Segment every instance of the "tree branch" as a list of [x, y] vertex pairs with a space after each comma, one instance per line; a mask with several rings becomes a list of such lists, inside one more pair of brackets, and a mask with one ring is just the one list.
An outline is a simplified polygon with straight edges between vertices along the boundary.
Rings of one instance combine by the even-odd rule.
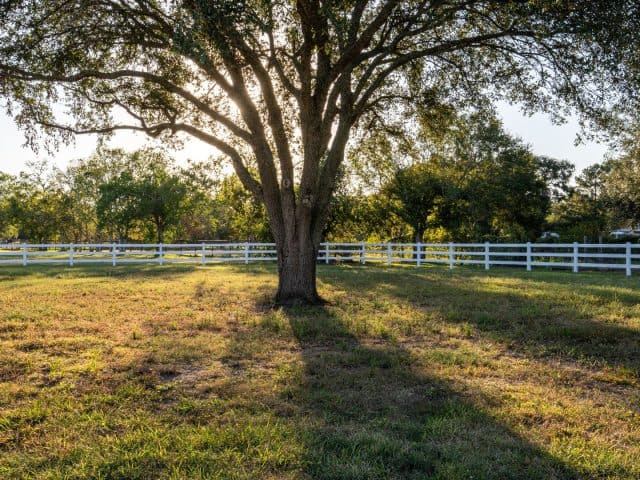
[[237, 125], [231, 120], [210, 107], [204, 102], [191, 93], [167, 80], [163, 77], [142, 71], [132, 70], [118, 70], [111, 72], [105, 72], [94, 70], [85, 70], [69, 75], [46, 75], [34, 72], [28, 72], [18, 68], [4, 65], [0, 65], [0, 69], [9, 72], [6, 76], [26, 80], [35, 80], [54, 83], [74, 83], [86, 79], [92, 78], [106, 80], [115, 80], [123, 78], [139, 78], [156, 84], [162, 87], [169, 92], [177, 95], [193, 105], [200, 111], [208, 115], [211, 119], [227, 128], [232, 133], [247, 142], [251, 141], [251, 134]]

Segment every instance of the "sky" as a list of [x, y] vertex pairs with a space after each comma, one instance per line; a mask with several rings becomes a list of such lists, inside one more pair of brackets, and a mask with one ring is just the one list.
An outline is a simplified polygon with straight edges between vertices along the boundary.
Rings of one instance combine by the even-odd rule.
[[[523, 115], [518, 107], [504, 103], [498, 105], [498, 113], [502, 117], [506, 130], [519, 137], [531, 146], [535, 154], [568, 160], [575, 164], [577, 172], [594, 163], [601, 161], [608, 149], [606, 145], [590, 142], [575, 146], [576, 134], [580, 132], [577, 119], [571, 119], [564, 125], [554, 125], [547, 115], [539, 114], [528, 116]], [[24, 145], [24, 136], [10, 117], [0, 110], [0, 171], [15, 174], [23, 170], [27, 161], [38, 159], [47, 159], [59, 168], [63, 168], [72, 160], [88, 157], [96, 149], [96, 136], [79, 136], [74, 145], [62, 148], [51, 156], [42, 150], [38, 155]], [[185, 141], [185, 147], [172, 153], [179, 163], [184, 163], [188, 159], [199, 161], [205, 160], [214, 153], [211, 147], [197, 140]], [[132, 132], [119, 132], [110, 142], [110, 146], [133, 150], [147, 144], [150, 140], [143, 134]]]

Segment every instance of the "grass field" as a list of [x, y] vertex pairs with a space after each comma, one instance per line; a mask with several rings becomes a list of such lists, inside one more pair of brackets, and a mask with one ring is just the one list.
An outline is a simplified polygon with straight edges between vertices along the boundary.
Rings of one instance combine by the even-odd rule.
[[0, 478], [209, 479], [263, 478], [376, 479], [640, 479], [640, 280], [617, 273], [572, 273], [461, 269], [341, 266], [320, 266], [320, 291], [330, 302], [323, 308], [272, 309], [269, 302], [277, 281], [272, 266], [204, 267], [167, 266], [1, 268], [0, 273]]

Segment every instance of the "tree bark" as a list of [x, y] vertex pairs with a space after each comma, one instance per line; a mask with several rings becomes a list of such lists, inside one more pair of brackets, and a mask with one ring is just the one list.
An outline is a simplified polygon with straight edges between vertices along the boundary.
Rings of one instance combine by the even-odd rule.
[[309, 221], [304, 221], [296, 224], [296, 231], [285, 234], [285, 239], [276, 245], [278, 257], [278, 288], [275, 300], [277, 304], [286, 306], [306, 304], [311, 305], [317, 305], [324, 302], [318, 294], [316, 286], [316, 268], [318, 245], [313, 238]]

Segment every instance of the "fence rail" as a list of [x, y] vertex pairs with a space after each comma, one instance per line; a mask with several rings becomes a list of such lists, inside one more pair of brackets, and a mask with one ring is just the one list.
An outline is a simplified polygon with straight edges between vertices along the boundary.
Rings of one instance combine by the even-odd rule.
[[[456, 265], [474, 264], [483, 266], [488, 270], [492, 266], [523, 266], [529, 271], [536, 267], [568, 268], [577, 273], [581, 269], [621, 269], [630, 277], [633, 270], [640, 270], [640, 244], [588, 244], [572, 243], [568, 244], [516, 243], [321, 243], [318, 253], [318, 261], [325, 263], [346, 262], [396, 264], [413, 264], [419, 266], [432, 263], [447, 264], [452, 269]], [[37, 244], [17, 243], [0, 245], [0, 265], [14, 264], [25, 266], [32, 264], [66, 264], [70, 266], [88, 263], [106, 263], [114, 266], [129, 263], [195, 263], [202, 264], [235, 262], [242, 263], [276, 261], [276, 248], [274, 243], [246, 243], [147, 244], [96, 243], [92, 244]]]

